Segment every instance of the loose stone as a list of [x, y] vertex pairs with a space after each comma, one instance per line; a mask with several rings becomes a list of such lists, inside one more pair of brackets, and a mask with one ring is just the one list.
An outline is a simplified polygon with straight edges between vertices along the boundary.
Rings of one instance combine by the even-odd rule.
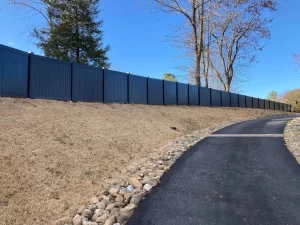
[[125, 203], [121, 202], [116, 202], [115, 205], [116, 207], [123, 208], [125, 205]]
[[148, 192], [150, 192], [152, 190], [152, 186], [149, 184], [145, 184], [143, 188], [145, 190]]
[[136, 205], [138, 205], [140, 202], [142, 198], [140, 194], [135, 194], [137, 195], [133, 195], [130, 202]]
[[109, 211], [115, 207], [115, 203], [109, 203], [105, 209], [105, 210]]
[[[126, 195], [124, 194], [131, 192], [126, 188], [122, 188], [119, 192], [120, 195]], [[132, 186], [132, 188], [133, 188], [133, 187]]]
[[127, 189], [129, 193], [133, 191], [134, 189], [135, 188], [131, 185], [130, 184], [127, 188]]
[[[128, 211], [132, 211], [136, 206], [135, 204], [131, 203], [127, 205], [124, 209]], [[121, 211], [122, 211], [122, 210], [121, 209]]]
[[118, 195], [115, 199], [116, 202], [123, 202], [124, 198], [122, 195]]
[[137, 178], [133, 177], [129, 179], [129, 184], [130, 184], [135, 188], [141, 188], [142, 186], [141, 182], [137, 179]]
[[102, 215], [96, 219], [96, 222], [99, 223], [105, 223], [106, 219], [107, 221], [108, 215], [106, 214], [104, 214]]
[[86, 206], [82, 206], [77, 210], [77, 214], [81, 214], [84, 209], [86, 209]]
[[103, 199], [101, 202], [96, 203], [97, 208], [100, 209], [105, 209], [106, 205], [106, 204]]
[[113, 225], [116, 221], [115, 217], [113, 216], [109, 217], [105, 222], [104, 225]]
[[117, 222], [121, 224], [127, 220], [129, 218], [125, 215], [122, 214], [118, 217]]
[[82, 225], [82, 220], [81, 216], [77, 214], [73, 219], [73, 221], [72, 219], [73, 225]]
[[93, 214], [93, 212], [89, 209], [85, 209], [84, 211], [83, 209], [82, 216], [83, 216], [89, 219], [91, 219]]
[[110, 189], [109, 190], [109, 194], [114, 197], [116, 197], [118, 195], [119, 191], [120, 190], [116, 188], [112, 188]]

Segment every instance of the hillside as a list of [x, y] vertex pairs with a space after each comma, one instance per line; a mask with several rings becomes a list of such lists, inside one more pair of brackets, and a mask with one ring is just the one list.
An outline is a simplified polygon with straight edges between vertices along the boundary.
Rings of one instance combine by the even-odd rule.
[[[11, 225], [19, 225], [52, 224], [55, 220], [68, 215], [72, 215], [77, 208], [98, 192], [102, 192], [110, 178], [121, 176], [122, 169], [129, 166], [133, 162], [145, 157], [151, 153], [159, 152], [160, 148], [176, 138], [194, 131], [230, 122], [238, 121], [279, 114], [284, 114], [284, 112], [254, 109], [216, 108], [179, 106], [158, 106], [88, 103], [75, 103], [44, 100], [39, 100], [0, 98], [0, 163], [0, 224]], [[178, 129], [170, 129], [174, 126]]]

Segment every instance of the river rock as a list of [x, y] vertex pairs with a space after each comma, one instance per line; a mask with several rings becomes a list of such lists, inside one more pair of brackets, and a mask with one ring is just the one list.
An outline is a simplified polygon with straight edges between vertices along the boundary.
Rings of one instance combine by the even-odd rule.
[[135, 177], [133, 177], [129, 179], [129, 184], [130, 184], [135, 188], [141, 188], [142, 186], [141, 182]]
[[93, 214], [93, 212], [89, 209], [84, 209], [82, 213], [82, 216], [87, 217], [85, 218], [91, 219]]
[[74, 225], [82, 225], [82, 220], [81, 216], [77, 214], [72, 220], [73, 224]]
[[143, 188], [145, 191], [150, 192], [152, 190], [152, 186], [149, 184], [145, 184]]
[[109, 217], [105, 222], [104, 225], [112, 225], [116, 222], [116, 218], [113, 216]]
[[117, 222], [121, 224], [127, 220], [128, 218], [128, 216], [122, 214], [118, 217]]
[[109, 190], [109, 194], [114, 197], [116, 197], [118, 195], [119, 191], [119, 189], [115, 188], [110, 188]]
[[96, 219], [96, 222], [99, 223], [105, 223], [106, 219], [107, 221], [108, 215], [106, 214], [104, 214], [102, 215]]

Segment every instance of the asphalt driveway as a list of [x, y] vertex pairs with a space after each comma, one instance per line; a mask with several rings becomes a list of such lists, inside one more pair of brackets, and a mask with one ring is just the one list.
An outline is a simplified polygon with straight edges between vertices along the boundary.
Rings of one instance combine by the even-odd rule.
[[237, 225], [245, 224], [258, 225], [300, 225], [300, 166], [286, 148], [282, 133], [287, 122], [293, 118], [292, 116], [282, 116], [284, 117], [266, 118], [244, 122], [228, 127], [217, 132], [212, 136], [205, 139], [186, 152], [162, 178], [161, 183], [138, 207], [126, 225]]

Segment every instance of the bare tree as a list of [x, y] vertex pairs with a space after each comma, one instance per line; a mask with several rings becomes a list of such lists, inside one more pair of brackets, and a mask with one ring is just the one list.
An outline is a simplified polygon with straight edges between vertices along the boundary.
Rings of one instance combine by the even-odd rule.
[[185, 26], [183, 30], [185, 30], [184, 35], [181, 33], [175, 37], [175, 41], [183, 45], [187, 49], [192, 51], [194, 64], [193, 73], [196, 85], [201, 85], [200, 72], [201, 59], [203, 54], [204, 22], [203, 24], [204, 18], [205, 6], [210, 0], [150, 0], [156, 3], [156, 8], [164, 12], [173, 13], [177, 13], [185, 17]]
[[[255, 60], [255, 54], [257, 50], [261, 50], [264, 45], [263, 40], [268, 40], [270, 37], [270, 33], [268, 25], [273, 20], [262, 17], [265, 10], [275, 11], [276, 2], [272, 0], [228, 0], [221, 3], [216, 11], [215, 11], [212, 23], [212, 35], [214, 39], [214, 48], [213, 52], [214, 56], [210, 59], [210, 63], [217, 77], [220, 81], [225, 91], [230, 91], [231, 83], [235, 75], [235, 70], [238, 66], [242, 67], [246, 67], [252, 64]], [[216, 63], [216, 57], [221, 61], [221, 68]]]

